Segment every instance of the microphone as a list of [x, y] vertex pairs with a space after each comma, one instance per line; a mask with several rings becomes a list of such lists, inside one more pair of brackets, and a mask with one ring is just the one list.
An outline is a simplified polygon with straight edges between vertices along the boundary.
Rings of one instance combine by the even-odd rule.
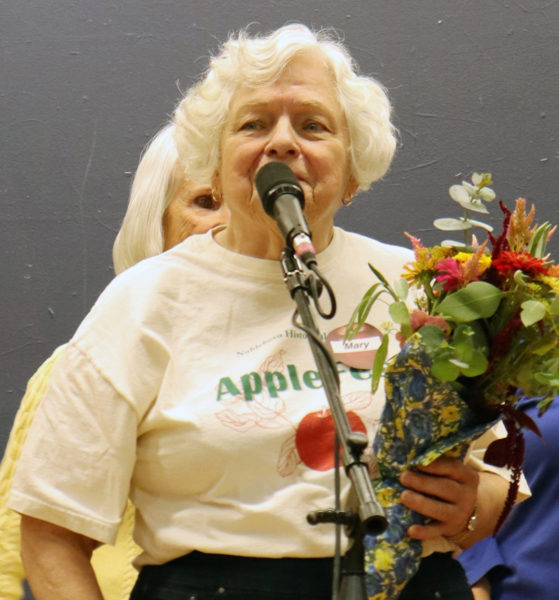
[[255, 182], [257, 190], [266, 213], [275, 220], [288, 246], [303, 263], [309, 269], [317, 264], [314, 247], [311, 241], [311, 234], [303, 214], [304, 204], [304, 194], [296, 176], [286, 164], [279, 162], [272, 162], [265, 165], [256, 173]]

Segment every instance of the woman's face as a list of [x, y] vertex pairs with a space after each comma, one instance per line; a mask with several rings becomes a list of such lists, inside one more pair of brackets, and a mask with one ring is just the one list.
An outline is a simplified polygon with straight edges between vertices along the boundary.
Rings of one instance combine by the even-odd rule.
[[279, 161], [288, 165], [298, 178], [305, 195], [305, 214], [314, 237], [324, 230], [330, 237], [334, 214], [344, 197], [355, 190], [350, 174], [349, 139], [345, 118], [335, 93], [333, 79], [320, 54], [309, 52], [294, 58], [279, 78], [270, 85], [257, 88], [241, 85], [233, 97], [221, 141], [221, 163], [215, 183], [231, 210], [231, 223], [238, 218], [259, 222], [269, 229], [270, 223], [262, 208], [254, 183], [256, 174], [262, 166], [272, 161]]
[[217, 200], [212, 197], [211, 187], [197, 185], [191, 181], [185, 179], [178, 187], [174, 196], [163, 215], [164, 249], [165, 251], [179, 243], [192, 234], [203, 233], [218, 225], [227, 223], [229, 218], [229, 211], [221, 200]]

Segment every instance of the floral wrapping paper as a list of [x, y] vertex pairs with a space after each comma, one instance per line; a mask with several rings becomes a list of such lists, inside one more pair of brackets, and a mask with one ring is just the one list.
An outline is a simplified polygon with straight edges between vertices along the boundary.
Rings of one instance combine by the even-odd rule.
[[425, 518], [402, 505], [399, 499], [404, 488], [399, 482], [399, 474], [415, 465], [427, 465], [443, 454], [455, 457], [463, 457], [471, 441], [489, 429], [496, 421], [481, 422], [479, 418], [450, 386], [433, 376], [430, 371], [431, 361], [423, 349], [418, 335], [413, 335], [390, 362], [385, 373], [386, 402], [373, 446], [379, 465], [380, 477], [373, 482], [378, 499], [385, 510], [388, 521], [387, 531], [378, 536], [364, 536], [367, 593], [370, 600], [395, 600], [408, 581], [416, 573], [421, 559], [422, 543], [407, 536], [407, 530], [411, 524], [424, 522]]

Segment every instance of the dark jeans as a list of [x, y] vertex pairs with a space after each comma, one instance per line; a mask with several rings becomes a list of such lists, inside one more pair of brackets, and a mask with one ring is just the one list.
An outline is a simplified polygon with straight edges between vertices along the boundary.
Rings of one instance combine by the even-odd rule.
[[[129, 600], [331, 600], [332, 559], [263, 559], [193, 553], [159, 566], [147, 566], [142, 569]], [[399, 600], [472, 600], [462, 567], [447, 554], [436, 554], [423, 560], [419, 571], [402, 592]]]

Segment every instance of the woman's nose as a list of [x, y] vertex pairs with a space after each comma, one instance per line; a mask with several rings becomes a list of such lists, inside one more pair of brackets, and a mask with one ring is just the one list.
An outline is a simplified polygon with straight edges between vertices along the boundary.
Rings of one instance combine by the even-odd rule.
[[291, 157], [295, 157], [299, 155], [300, 149], [296, 133], [290, 121], [287, 117], [280, 117], [270, 133], [270, 137], [265, 149], [266, 154], [275, 158]]

